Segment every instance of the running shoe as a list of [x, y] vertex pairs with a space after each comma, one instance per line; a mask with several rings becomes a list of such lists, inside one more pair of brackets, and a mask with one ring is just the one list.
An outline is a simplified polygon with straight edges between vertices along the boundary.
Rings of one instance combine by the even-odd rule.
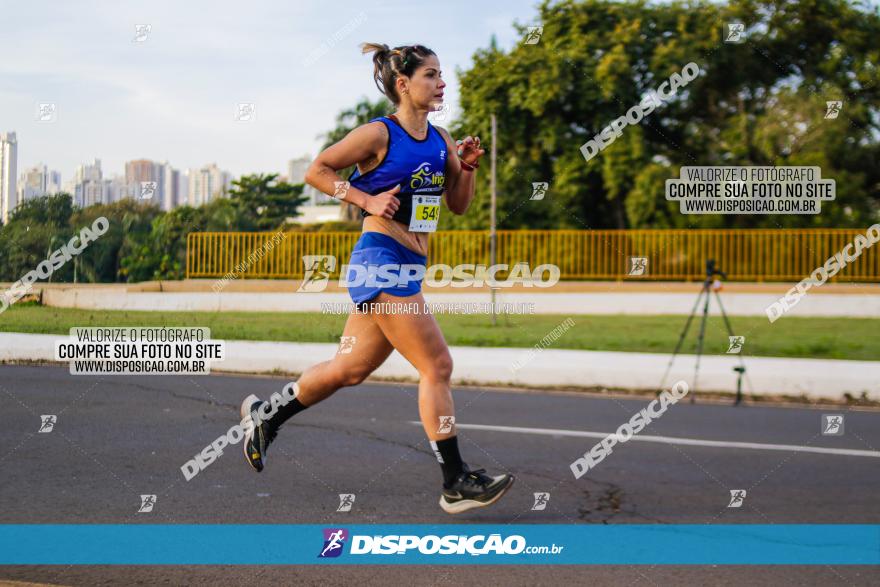
[[[267, 422], [261, 422], [245, 434], [243, 448], [245, 457], [248, 462], [257, 472], [261, 472], [265, 466], [267, 448], [276, 437], [277, 431], [271, 429]], [[243, 400], [240, 409], [241, 419], [250, 418], [255, 423], [259, 422], [258, 410], [265, 402], [260, 399], [256, 395], [252, 394]]]
[[442, 509], [448, 513], [453, 514], [461, 513], [474, 508], [489, 506], [498, 500], [512, 485], [515, 479], [513, 475], [505, 474], [494, 476], [487, 475], [485, 469], [469, 470], [467, 465], [463, 464], [464, 470], [448, 488], [444, 486], [439, 503]]

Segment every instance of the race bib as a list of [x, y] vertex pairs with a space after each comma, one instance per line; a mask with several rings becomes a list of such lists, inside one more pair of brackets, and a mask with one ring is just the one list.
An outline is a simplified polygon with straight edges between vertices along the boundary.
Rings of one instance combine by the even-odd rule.
[[412, 195], [412, 209], [409, 230], [413, 232], [432, 232], [436, 231], [439, 218], [441, 195]]

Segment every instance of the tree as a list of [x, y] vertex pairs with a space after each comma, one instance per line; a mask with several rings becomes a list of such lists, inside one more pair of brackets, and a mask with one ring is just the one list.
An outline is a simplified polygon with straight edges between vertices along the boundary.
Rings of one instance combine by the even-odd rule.
[[95, 219], [102, 216], [109, 220], [109, 231], [91, 244], [80, 256], [79, 266], [83, 281], [106, 282], [126, 281], [131, 282], [144, 281], [152, 278], [152, 272], [147, 268], [155, 263], [154, 258], [163, 251], [144, 245], [149, 239], [153, 221], [164, 214], [155, 204], [146, 204], [136, 200], [127, 198], [108, 204], [98, 204], [76, 211], [71, 220], [72, 226], [82, 226], [91, 225]]
[[[880, 94], [876, 65], [880, 60], [880, 16], [876, 7], [839, 0], [735, 0], [726, 6], [708, 2], [662, 3], [560, 0], [540, 3], [535, 21], [544, 27], [538, 44], [519, 44], [506, 53], [494, 43], [475, 52], [471, 68], [460, 73], [462, 115], [453, 130], [454, 136], [479, 135], [488, 149], [490, 113], [496, 113], [498, 128], [498, 228], [554, 228], [863, 226], [876, 220], [880, 193]], [[665, 196], [665, 179], [676, 178], [682, 165], [821, 165], [823, 177], [837, 180], [837, 200], [824, 204], [821, 215], [684, 215]], [[587, 162], [579, 147], [691, 61], [699, 66], [702, 74], [636, 125], [629, 125], [615, 142]], [[477, 196], [466, 216], [444, 215], [440, 228], [488, 228], [489, 217], [487, 165], [477, 176]], [[740, 21], [747, 25], [747, 42], [727, 45], [721, 41], [723, 22]], [[843, 100], [844, 107], [838, 121], [824, 120], [826, 100]], [[533, 181], [551, 183], [544, 200], [530, 200]], [[525, 39], [528, 26], [515, 24]]]
[[[8, 223], [0, 228], [0, 280], [15, 282], [28, 272], [32, 270], [52, 252], [68, 242], [74, 233], [70, 226], [70, 219], [73, 209], [71, 197], [67, 194], [59, 194], [51, 196], [27, 199], [13, 211]], [[63, 281], [73, 276], [72, 267], [64, 266], [53, 272], [52, 281]]]
[[243, 176], [232, 182], [233, 188], [228, 194], [243, 230], [269, 230], [281, 226], [288, 217], [296, 217], [298, 208], [308, 199], [302, 196], [304, 184], [293, 185], [277, 181], [278, 174], [255, 174]]
[[[383, 97], [372, 103], [366, 96], [351, 109], [344, 110], [336, 117], [336, 127], [324, 136], [325, 140], [321, 148], [323, 150], [341, 140], [354, 129], [369, 122], [373, 118], [384, 116], [394, 111], [394, 105]], [[347, 202], [343, 202], [342, 217], [343, 221], [361, 221], [360, 208]], [[357, 167], [353, 165], [337, 172], [344, 179], [348, 179]]]
[[[139, 234], [128, 248], [130, 252], [121, 261], [125, 276], [131, 281], [181, 279], [185, 276], [187, 241], [187, 235], [192, 232], [214, 229], [210, 221], [211, 211], [217, 207], [228, 208], [231, 204], [224, 198], [220, 198], [203, 207], [195, 208], [187, 206], [176, 208], [153, 219], [149, 232]], [[228, 230], [233, 227], [227, 225], [221, 230]]]

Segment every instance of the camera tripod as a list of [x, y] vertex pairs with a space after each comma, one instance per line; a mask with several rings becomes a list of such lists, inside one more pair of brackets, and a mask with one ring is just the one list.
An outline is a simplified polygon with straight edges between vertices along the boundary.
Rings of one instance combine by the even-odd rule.
[[[682, 331], [661, 382], [661, 390], [671, 370], [675, 358], [681, 349], [692, 322], [702, 301], [703, 304], [702, 316], [697, 340], [696, 361], [693, 383], [690, 396], [691, 403], [695, 402], [700, 364], [703, 348], [711, 294], [714, 293], [731, 341], [736, 337], [734, 333], [718, 292], [721, 282], [715, 279], [716, 275], [726, 280], [728, 275], [715, 266], [715, 259], [707, 259], [706, 264], [706, 276], [700, 292]], [[732, 369], [738, 374], [736, 399], [734, 405], [739, 405], [742, 400], [742, 380], [746, 370], [742, 355], [739, 353], [739, 365]]]

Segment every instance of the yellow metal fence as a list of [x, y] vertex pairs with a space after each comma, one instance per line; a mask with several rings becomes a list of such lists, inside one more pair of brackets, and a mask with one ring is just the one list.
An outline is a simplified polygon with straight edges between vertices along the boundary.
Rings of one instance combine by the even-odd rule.
[[[561, 230], [497, 231], [497, 262], [512, 265], [526, 261], [532, 269], [541, 264], [556, 264], [560, 269], [562, 279], [603, 280], [636, 279], [628, 276], [631, 256], [648, 258], [646, 275], [637, 279], [672, 280], [700, 280], [704, 276], [706, 259], [713, 258], [731, 281], [800, 281], [863, 232], [856, 229], [747, 229], [705, 230]], [[334, 277], [348, 260], [360, 232], [312, 233], [293, 232], [278, 233], [204, 232], [188, 234], [185, 271], [188, 278], [233, 276], [237, 278], [303, 278], [305, 255], [332, 255], [337, 259]], [[447, 231], [433, 233], [429, 241], [428, 264], [489, 264], [490, 239], [488, 231]], [[868, 247], [832, 280], [844, 282], [880, 282], [880, 253]]]

